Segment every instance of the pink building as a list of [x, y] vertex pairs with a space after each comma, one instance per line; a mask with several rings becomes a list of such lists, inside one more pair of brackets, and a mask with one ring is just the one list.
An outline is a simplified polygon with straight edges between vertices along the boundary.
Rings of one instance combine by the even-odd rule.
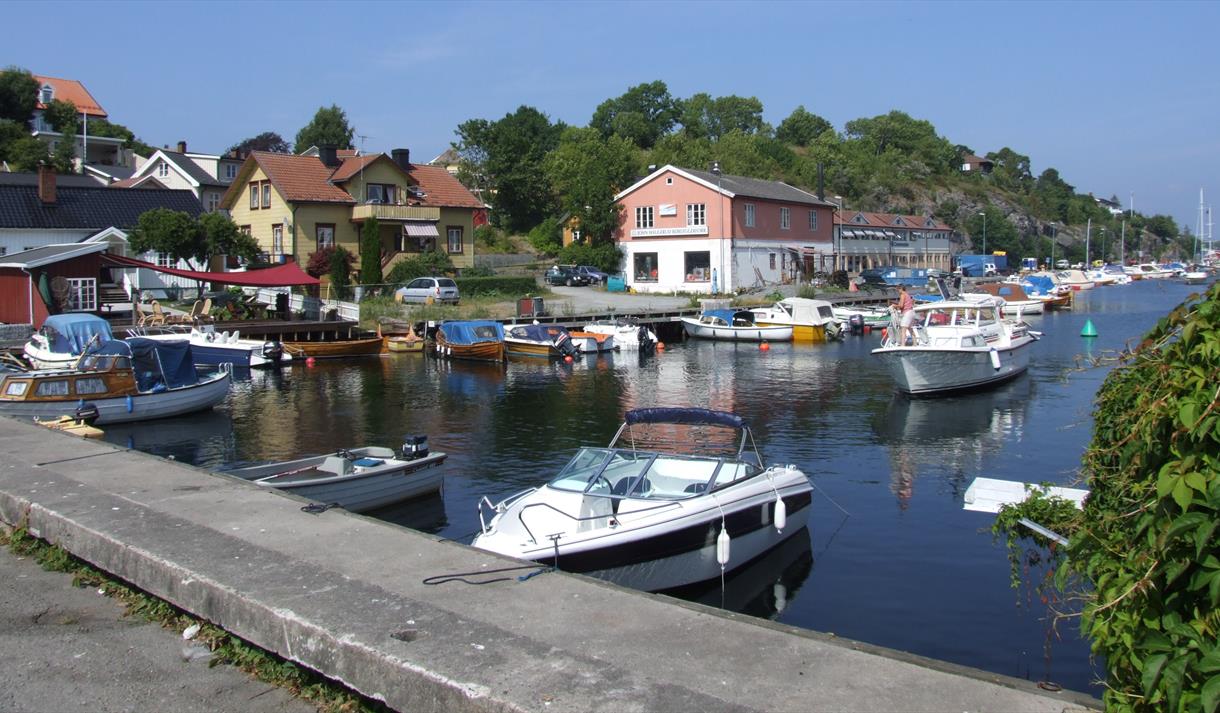
[[834, 205], [807, 192], [780, 182], [682, 168], [666, 165], [615, 196], [622, 209], [615, 237], [625, 254], [625, 273], [628, 286], [639, 292], [721, 293], [756, 286], [794, 282], [810, 274], [831, 258]]

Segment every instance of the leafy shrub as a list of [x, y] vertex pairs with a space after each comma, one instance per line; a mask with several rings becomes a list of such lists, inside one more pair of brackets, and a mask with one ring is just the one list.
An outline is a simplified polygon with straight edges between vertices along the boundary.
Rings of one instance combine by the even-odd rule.
[[501, 254], [512, 253], [516, 251], [516, 247], [505, 232], [487, 223], [475, 229], [474, 234], [476, 246], [484, 252]]
[[620, 272], [623, 258], [622, 253], [616, 244], [610, 243], [605, 243], [593, 246], [586, 243], [573, 243], [563, 248], [559, 253], [558, 262], [562, 264], [583, 265], [590, 265], [609, 274], [615, 274]]
[[464, 268], [461, 272], [461, 276], [465, 278], [482, 277], [491, 277], [495, 276], [495, 271], [489, 267], [477, 265], [469, 268]]
[[539, 252], [548, 255], [554, 255], [562, 249], [562, 226], [555, 218], [546, 218], [543, 222], [530, 231], [527, 238], [531, 246]]
[[800, 286], [797, 296], [804, 299], [816, 299], [818, 295], [818, 290], [812, 285], [805, 284]]
[[336, 297], [341, 300], [346, 299], [350, 296], [350, 278], [353, 261], [353, 255], [341, 246], [336, 246], [330, 255], [329, 272], [330, 281]]
[[454, 268], [450, 259], [445, 253], [438, 251], [428, 251], [396, 263], [384, 279], [386, 283], [394, 287], [400, 286], [418, 277], [449, 274], [453, 272]]
[[465, 277], [455, 278], [462, 298], [493, 295], [522, 296], [528, 294], [536, 293], [540, 290], [534, 277]]
[[335, 245], [324, 247], [315, 252], [310, 254], [305, 269], [308, 274], [318, 279], [330, 271], [331, 257], [335, 249]]

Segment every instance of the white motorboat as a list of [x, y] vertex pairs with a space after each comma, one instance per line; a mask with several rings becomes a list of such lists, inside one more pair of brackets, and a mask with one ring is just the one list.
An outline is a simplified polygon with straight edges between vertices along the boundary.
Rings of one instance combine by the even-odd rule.
[[833, 317], [842, 324], [850, 325], [853, 317], [858, 316], [863, 325], [867, 325], [871, 328], [881, 328], [887, 326], [890, 320], [890, 314], [887, 308], [879, 307], [856, 306], [834, 306], [832, 310]]
[[1028, 368], [1030, 347], [1037, 338], [1023, 322], [1008, 322], [1001, 317], [1002, 301], [994, 297], [989, 300], [948, 300], [915, 306], [914, 344], [900, 344], [896, 319], [888, 328], [881, 347], [871, 351], [887, 366], [899, 390], [915, 395], [937, 394], [989, 386], [1016, 377]]
[[1008, 316], [1040, 315], [1044, 313], [1046, 306], [1046, 300], [1028, 296], [1021, 284], [1001, 283], [979, 283], [975, 288], [985, 290], [981, 292], [962, 293], [961, 297], [967, 300], [988, 302], [997, 297], [1002, 300], [1001, 313]]
[[754, 313], [747, 310], [706, 310], [698, 317], [681, 317], [686, 335], [693, 337], [720, 340], [761, 342], [762, 341], [791, 341], [793, 336], [793, 326], [760, 326], [754, 322]]
[[1203, 284], [1207, 283], [1211, 276], [1210, 271], [1203, 266], [1195, 264], [1188, 266], [1182, 276], [1183, 281], [1188, 284]]
[[[1116, 284], [1118, 277], [1113, 274], [1108, 272], [1103, 268], [1095, 268], [1085, 271], [1085, 277], [1089, 280], [1093, 281], [1096, 286], [1100, 287]], [[1127, 277], [1124, 273], [1123, 277]]]
[[1146, 279], [1167, 279], [1173, 275], [1172, 271], [1164, 269], [1157, 265], [1152, 263], [1145, 263], [1135, 266], [1134, 270], [1128, 272], [1134, 277], [1137, 275], [1141, 278]]
[[624, 320], [606, 320], [586, 324], [583, 331], [593, 333], [610, 335], [614, 337], [614, 346], [621, 350], [635, 350], [648, 349], [654, 347], [658, 341], [655, 333], [647, 327], [632, 321]]
[[792, 340], [799, 342], [821, 342], [842, 337], [841, 328], [833, 313], [833, 306], [828, 301], [793, 297], [780, 300], [769, 307], [752, 309], [754, 323], [760, 326], [786, 326], [792, 328]]
[[426, 436], [407, 435], [400, 455], [390, 448], [370, 447], [338, 451], [329, 454], [288, 461], [224, 471], [228, 474], [250, 481], [260, 486], [279, 489], [325, 504], [334, 504], [353, 512], [365, 512], [414, 498], [427, 496], [439, 492], [443, 481], [443, 470], [438, 468], [447, 457], [445, 453], [429, 453]]
[[569, 331], [569, 336], [583, 354], [591, 354], [616, 351], [615, 334], [583, 331]]
[[101, 344], [114, 339], [109, 323], [103, 318], [87, 313], [67, 313], [48, 317], [39, 331], [31, 336], [23, 348], [23, 354], [35, 369], [61, 369], [74, 367], [81, 355], [90, 344]]
[[[608, 448], [583, 447], [547, 485], [517, 493], [494, 505], [485, 496], [479, 505], [482, 530], [472, 545], [496, 553], [556, 566], [561, 570], [587, 574], [646, 591], [657, 591], [708, 580], [751, 562], [802, 529], [809, 515], [812, 485], [804, 473], [792, 465], [763, 467], [748, 426], [735, 414], [696, 408], [655, 408], [630, 411]], [[495, 511], [490, 523], [484, 520], [485, 505]], [[690, 444], [699, 444], [700, 452], [692, 452]]]
[[1061, 285], [1065, 285], [1074, 291], [1080, 291], [1092, 289], [1096, 286], [1096, 283], [1085, 275], [1083, 271], [1075, 269], [1071, 269], [1061, 271], [1057, 273]]
[[247, 339], [241, 338], [239, 331], [216, 331], [214, 325], [208, 324], [201, 327], [180, 328], [168, 327], [138, 327], [127, 330], [129, 335], [160, 341], [173, 341], [186, 340], [190, 342], [196, 365], [215, 365], [226, 363], [242, 368], [255, 368], [275, 366], [292, 361], [292, 356], [283, 347], [282, 342]]

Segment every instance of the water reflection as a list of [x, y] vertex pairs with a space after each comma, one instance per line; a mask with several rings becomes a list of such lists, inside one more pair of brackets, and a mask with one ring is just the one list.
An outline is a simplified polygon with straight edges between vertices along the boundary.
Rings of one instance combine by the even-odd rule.
[[447, 527], [449, 523], [445, 510], [444, 498], [439, 494], [432, 494], [427, 497], [415, 499], [364, 513], [370, 517], [392, 523], [430, 534], [438, 534]]
[[233, 460], [237, 457], [238, 439], [233, 427], [233, 421], [227, 413], [216, 409], [191, 415], [145, 422], [111, 424], [104, 428], [103, 439], [112, 444], [204, 467], [214, 467]]

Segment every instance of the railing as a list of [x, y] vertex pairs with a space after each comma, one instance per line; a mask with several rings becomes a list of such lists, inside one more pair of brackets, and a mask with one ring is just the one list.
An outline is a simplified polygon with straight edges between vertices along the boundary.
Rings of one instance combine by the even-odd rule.
[[369, 204], [362, 204], [352, 207], [352, 221], [361, 221], [371, 218], [396, 220], [440, 221], [440, 209], [436, 207], [428, 207], [380, 204], [373, 203]]
[[290, 293], [287, 288], [259, 288], [256, 299], [261, 303], [273, 307], [276, 303], [277, 295], [287, 293], [289, 298], [289, 309], [295, 312], [303, 312], [306, 319], [320, 319], [324, 311], [334, 310], [337, 316], [342, 320], [356, 321], [360, 320], [360, 308], [358, 303], [343, 301], [335, 299], [322, 299], [310, 296]]

